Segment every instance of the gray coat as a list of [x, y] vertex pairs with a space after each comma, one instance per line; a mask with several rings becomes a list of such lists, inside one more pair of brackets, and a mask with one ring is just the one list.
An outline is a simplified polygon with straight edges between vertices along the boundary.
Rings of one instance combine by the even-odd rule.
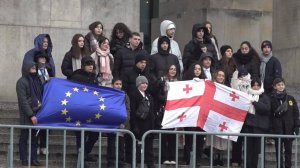
[[31, 94], [29, 81], [28, 77], [30, 68], [36, 63], [33, 62], [28, 62], [23, 66], [22, 73], [22, 77], [17, 81], [16, 88], [17, 95], [18, 101], [19, 110], [20, 114], [20, 125], [32, 125], [31, 119], [30, 121], [31, 116], [34, 116], [34, 113], [31, 106], [32, 99], [31, 98]]

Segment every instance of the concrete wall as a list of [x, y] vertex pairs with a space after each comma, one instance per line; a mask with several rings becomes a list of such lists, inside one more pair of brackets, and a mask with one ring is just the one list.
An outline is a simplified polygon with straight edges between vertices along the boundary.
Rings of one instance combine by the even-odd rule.
[[299, 74], [300, 70], [300, 56], [299, 58], [300, 52], [300, 0], [285, 0], [283, 4], [281, 0], [274, 0], [274, 11], [273, 16], [274, 20], [273, 25], [273, 47], [274, 53], [281, 62], [283, 70], [283, 77], [287, 80], [287, 84], [296, 86], [300, 84], [300, 78]]
[[88, 31], [88, 25], [96, 20], [100, 20], [104, 25], [104, 32], [107, 37], [110, 37], [111, 30], [115, 23], [119, 22], [123, 22], [129, 26], [133, 31], [139, 31], [140, 11], [140, 4], [138, 0], [57, 0], [0, 0], [0, 65], [1, 69], [0, 74], [0, 101], [16, 101], [15, 83], [21, 75], [21, 64], [25, 53], [33, 47], [33, 41], [36, 36], [41, 33], [49, 33], [52, 39], [53, 45], [53, 55], [55, 62], [58, 76], [62, 77], [60, 69], [61, 64], [64, 54], [70, 49], [72, 36], [76, 33], [81, 33], [85, 35]]
[[232, 46], [234, 50], [238, 49], [241, 42], [245, 40], [250, 41], [257, 50], [260, 51], [260, 43], [266, 39], [272, 40], [272, 5], [273, 0], [195, 0], [187, 0], [183, 1], [179, 0], [161, 0], [159, 4], [159, 17], [152, 20], [152, 39], [155, 39], [159, 34], [159, 26], [161, 21], [167, 19], [174, 21], [177, 26], [175, 38], [178, 41], [182, 51], [183, 52], [184, 45], [192, 38], [191, 32], [193, 24], [209, 20], [213, 25], [213, 32], [216, 36], [219, 43], [219, 47], [224, 44], [228, 44]]

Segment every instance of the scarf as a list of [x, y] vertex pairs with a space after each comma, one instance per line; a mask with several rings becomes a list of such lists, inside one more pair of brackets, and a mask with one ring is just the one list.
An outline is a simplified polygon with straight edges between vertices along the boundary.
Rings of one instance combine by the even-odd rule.
[[45, 66], [45, 64], [38, 64], [38, 76], [40, 79], [43, 85], [46, 81], [50, 80], [49, 79], [49, 75], [48, 71]]
[[271, 51], [269, 55], [265, 55], [261, 54], [260, 57], [261, 62], [260, 69], [261, 80], [264, 81], [265, 75], [265, 71], [266, 65], [271, 58], [272, 57], [272, 53]]
[[240, 48], [235, 55], [235, 57], [238, 63], [244, 65], [245, 65], [251, 62], [252, 59], [254, 54], [253, 53], [250, 49], [249, 53], [245, 54], [241, 53], [241, 52]]
[[99, 74], [102, 74], [102, 78], [105, 80], [109, 80], [111, 79], [111, 75], [110, 60], [110, 51], [108, 48], [106, 51], [102, 50], [99, 48], [96, 51], [96, 53], [98, 57]]
[[43, 86], [42, 86], [41, 82], [36, 74], [30, 74], [29, 77], [29, 82], [31, 95], [32, 103], [32, 108], [36, 108], [40, 106], [41, 105], [42, 95], [42, 90]]
[[[264, 91], [263, 84], [259, 90], [254, 90], [251, 88], [249, 88], [248, 93], [250, 98], [252, 102], [257, 102], [259, 101], [259, 97]], [[256, 110], [255, 112], [255, 108], [253, 104], [251, 104], [249, 109], [249, 113], [254, 114], [255, 114]]]
[[77, 69], [81, 69], [81, 62], [82, 56], [80, 55], [81, 56], [77, 59], [72, 57], [72, 66], [73, 72], [77, 70]]

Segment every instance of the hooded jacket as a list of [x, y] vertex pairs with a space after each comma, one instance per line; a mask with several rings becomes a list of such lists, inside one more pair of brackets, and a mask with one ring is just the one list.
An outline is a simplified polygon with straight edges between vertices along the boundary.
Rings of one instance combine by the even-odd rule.
[[30, 117], [35, 115], [35, 114], [31, 106], [32, 102], [30, 86], [29, 77], [30, 68], [36, 63], [30, 61], [29, 62], [25, 62], [22, 68], [22, 77], [18, 80], [16, 84], [16, 88], [18, 103], [19, 110], [20, 116], [20, 124], [23, 125], [32, 125], [32, 123], [30, 119]]
[[[214, 59], [217, 60], [216, 50], [215, 49], [211, 42], [211, 39], [208, 37], [209, 35], [207, 28], [202, 24], [198, 23], [196, 24], [194, 24], [192, 30], [192, 40], [191, 40], [185, 45], [184, 50], [183, 57], [183, 61], [184, 69], [187, 70], [191, 64], [192, 64], [199, 60], [202, 53], [203, 53], [201, 49], [200, 45], [203, 44], [207, 47], [207, 51], [211, 53]], [[204, 30], [204, 43], [199, 42], [196, 35], [200, 28]]]
[[52, 55], [52, 49], [53, 47], [51, 39], [49, 34], [39, 34], [34, 40], [34, 48], [28, 51], [25, 55], [23, 59], [22, 68], [23, 69], [24, 64], [27, 62], [34, 61], [34, 56], [43, 49], [42, 48], [44, 38], [47, 37], [48, 39], [48, 47], [46, 51], [45, 51], [47, 54], [49, 58], [49, 63], [51, 67], [53, 76], [55, 76], [55, 66], [54, 61]]
[[[168, 38], [169, 37], [163, 36], [158, 39], [158, 53], [154, 54], [155, 55], [150, 56], [150, 72], [158, 79], [163, 76], [171, 65], [175, 65], [176, 67], [178, 72], [180, 72], [180, 65], [178, 60], [176, 56], [174, 55], [169, 53], [170, 47], [170, 39], [169, 41]], [[161, 45], [161, 44], [166, 41], [168, 43], [169, 47], [167, 51], [162, 50]], [[167, 39], [165, 39], [166, 37]]]
[[[181, 54], [179, 46], [177, 42], [173, 39], [175, 37], [169, 38], [170, 40], [170, 47], [171, 45], [170, 53], [175, 55], [176, 56], [177, 56], [180, 66], [180, 71], [182, 74], [183, 70], [182, 55], [183, 54]], [[173, 24], [175, 28], [175, 23], [169, 20], [163, 20], [165, 21], [161, 22], [160, 28], [161, 36], [167, 36], [166, 32], [169, 25]], [[158, 53], [158, 41], [159, 37], [155, 39], [152, 44], [151, 55]]]

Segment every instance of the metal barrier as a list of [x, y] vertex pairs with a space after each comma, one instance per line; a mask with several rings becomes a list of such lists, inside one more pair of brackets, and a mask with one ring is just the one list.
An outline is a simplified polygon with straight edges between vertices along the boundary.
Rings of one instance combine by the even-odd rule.
[[[158, 163], [157, 161], [158, 168], [161, 168], [162, 163], [161, 162], [161, 144], [162, 144], [161, 140], [162, 134], [176, 134], [176, 163], [175, 167], [177, 168], [179, 167], [178, 160], [179, 162], [178, 154], [179, 150], [178, 146], [179, 146], [178, 138], [180, 134], [189, 135], [193, 135], [193, 146], [191, 154], [191, 161], [189, 167], [194, 168], [196, 167], [196, 136], [199, 135], [211, 136], [210, 156], [209, 163], [209, 167], [212, 168], [213, 166], [213, 155], [214, 151], [213, 146], [213, 139], [215, 135], [228, 136], [226, 137], [232, 136], [236, 136], [243, 137], [244, 142], [243, 149], [244, 147], [243, 154], [243, 167], [246, 168], [247, 162], [246, 163], [247, 153], [247, 140], [251, 137], [255, 137], [260, 138], [260, 142], [261, 144], [260, 149], [261, 153], [259, 154], [258, 163], [257, 167], [264, 168], [265, 166], [265, 142], [266, 138], [278, 139], [278, 152], [277, 157], [279, 158], [281, 157], [280, 152], [281, 148], [280, 147], [281, 141], [284, 139], [293, 139], [296, 146], [298, 146], [298, 141], [300, 137], [299, 135], [285, 135], [263, 134], [238, 134], [220, 133], [216, 134], [214, 133], [200, 132], [184, 131], [154, 130], [150, 130], [145, 133], [142, 137], [141, 144], [142, 145], [141, 152], [141, 168], [145, 168], [145, 139], [149, 136], [154, 136], [150, 134], [158, 135], [158, 150], [159, 148], [158, 157]], [[230, 144], [231, 144], [230, 140], [227, 140], [227, 168], [231, 167], [230, 162], [230, 150], [231, 152]], [[298, 157], [297, 159], [298, 151], [297, 147], [294, 150], [295, 159], [294, 162], [294, 167], [298, 168]], [[281, 160], [279, 159], [277, 163], [277, 167], [280, 168]]]
[[[14, 142], [13, 144], [14, 133], [16, 129], [29, 129], [29, 137], [28, 142], [32, 142], [31, 141], [32, 130], [46, 130], [46, 152], [45, 167], [48, 168], [49, 166], [49, 130], [63, 130], [63, 157], [62, 159], [63, 163], [62, 168], [66, 168], [66, 159], [67, 143], [66, 139], [67, 131], [81, 131], [81, 147], [78, 152], [77, 168], [84, 168], [84, 155], [82, 151], [84, 151], [84, 140], [85, 140], [84, 136], [86, 131], [98, 132], [99, 134], [98, 141], [99, 139], [98, 162], [98, 167], [101, 168], [101, 164], [102, 162], [101, 158], [102, 150], [101, 146], [102, 142], [102, 134], [109, 133], [116, 133], [116, 153], [115, 164], [118, 165], [119, 160], [118, 156], [119, 148], [119, 137], [118, 139], [119, 134], [127, 134], [131, 137], [132, 141], [132, 167], [136, 167], [136, 139], [132, 132], [122, 129], [115, 129], [93, 128], [81, 128], [59, 127], [54, 127], [36, 126], [14, 125], [0, 125], [0, 129], [9, 129], [10, 133], [8, 149], [7, 156], [7, 168], [14, 168], [14, 157], [13, 153], [14, 149]], [[28, 143], [28, 168], [31, 164], [31, 143]]]

